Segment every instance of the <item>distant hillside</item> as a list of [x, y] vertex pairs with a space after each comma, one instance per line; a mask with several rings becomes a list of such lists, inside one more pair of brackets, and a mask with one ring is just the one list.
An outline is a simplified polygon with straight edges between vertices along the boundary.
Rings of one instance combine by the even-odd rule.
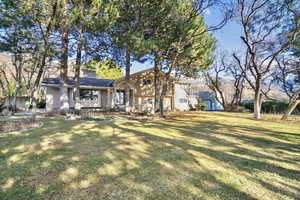
[[[213, 92], [207, 85], [204, 77], [201, 77], [197, 79], [183, 79], [179, 80], [188, 83], [190, 83], [194, 89], [195, 90], [202, 91], [206, 91]], [[269, 94], [270, 97], [279, 101], [288, 101], [288, 96], [281, 89], [279, 85], [273, 85]], [[234, 81], [229, 79], [223, 79], [222, 82], [222, 87], [223, 91], [226, 91], [225, 95], [229, 98], [233, 95], [234, 88], [233, 83], [234, 85]], [[254, 92], [249, 85], [246, 85], [246, 87], [244, 90], [243, 96], [242, 100], [250, 100], [254, 98]]]

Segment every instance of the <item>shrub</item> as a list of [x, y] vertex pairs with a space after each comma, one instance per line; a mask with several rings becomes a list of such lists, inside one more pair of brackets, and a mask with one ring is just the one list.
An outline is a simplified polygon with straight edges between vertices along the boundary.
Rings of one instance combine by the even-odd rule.
[[207, 109], [208, 105], [203, 103], [200, 103], [200, 102], [196, 104], [195, 107], [197, 111], [203, 111]]
[[244, 103], [243, 105], [245, 109], [250, 110], [252, 112], [254, 112], [254, 104], [252, 103]]
[[46, 108], [46, 101], [44, 100], [38, 100], [37, 104], [36, 105], [37, 108], [42, 109]]

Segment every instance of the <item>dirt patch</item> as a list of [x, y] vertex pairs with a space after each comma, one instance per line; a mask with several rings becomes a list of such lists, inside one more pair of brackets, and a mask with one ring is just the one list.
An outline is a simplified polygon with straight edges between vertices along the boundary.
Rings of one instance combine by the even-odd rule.
[[38, 122], [35, 118], [29, 117], [30, 118], [18, 119], [4, 119], [0, 120], [0, 134], [3, 133], [11, 132], [16, 131], [22, 131], [30, 129], [39, 127], [40, 126], [40, 122]]

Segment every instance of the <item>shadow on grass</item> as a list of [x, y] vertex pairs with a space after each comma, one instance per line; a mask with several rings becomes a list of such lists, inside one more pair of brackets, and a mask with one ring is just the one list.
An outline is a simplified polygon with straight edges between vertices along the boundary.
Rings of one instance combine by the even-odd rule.
[[[176, 119], [150, 122], [114, 121], [103, 123], [57, 120], [46, 121], [45, 126], [37, 130], [20, 135], [11, 135], [0, 138], [0, 199], [66, 199], [70, 198], [83, 199], [222, 199], [265, 199], [265, 197], [276, 199], [286, 198], [297, 199], [300, 195], [299, 187], [300, 177], [300, 169], [294, 169], [299, 165], [300, 147], [299, 142], [293, 143], [284, 140], [280, 135], [289, 135], [298, 138], [297, 134], [272, 130], [248, 125], [235, 126], [209, 120], [189, 119]], [[207, 114], [207, 118], [212, 118], [218, 114]], [[288, 183], [279, 183], [279, 179]], [[257, 186], [262, 188], [257, 192]]]

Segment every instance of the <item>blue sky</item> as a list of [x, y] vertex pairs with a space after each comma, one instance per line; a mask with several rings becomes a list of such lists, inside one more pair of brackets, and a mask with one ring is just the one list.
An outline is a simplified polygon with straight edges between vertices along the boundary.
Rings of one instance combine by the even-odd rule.
[[[240, 25], [236, 22], [232, 20], [226, 24], [223, 28], [213, 33], [217, 40], [217, 46], [219, 51], [225, 50], [229, 52], [238, 51], [242, 50], [243, 49], [243, 45], [240, 36], [242, 36], [242, 31]], [[207, 23], [210, 27], [211, 26], [218, 24], [221, 20], [222, 19], [219, 11], [217, 10], [208, 10], [210, 11], [206, 12], [205, 19], [206, 25]], [[132, 66], [132, 73], [133, 73], [146, 69], [153, 67], [153, 63], [149, 62], [142, 63], [136, 62], [134, 62]]]
[[[233, 51], [238, 51], [242, 49], [243, 47], [242, 40], [241, 42], [240, 36], [242, 36], [242, 29], [238, 22], [234, 20], [230, 20], [222, 29], [218, 30], [213, 33], [216, 38], [218, 42], [217, 45], [220, 50], [226, 50], [230, 52]], [[205, 16], [205, 21], [208, 26], [212, 26], [218, 24], [222, 20], [222, 16], [218, 10], [211, 10], [213, 11], [208, 11]]]

